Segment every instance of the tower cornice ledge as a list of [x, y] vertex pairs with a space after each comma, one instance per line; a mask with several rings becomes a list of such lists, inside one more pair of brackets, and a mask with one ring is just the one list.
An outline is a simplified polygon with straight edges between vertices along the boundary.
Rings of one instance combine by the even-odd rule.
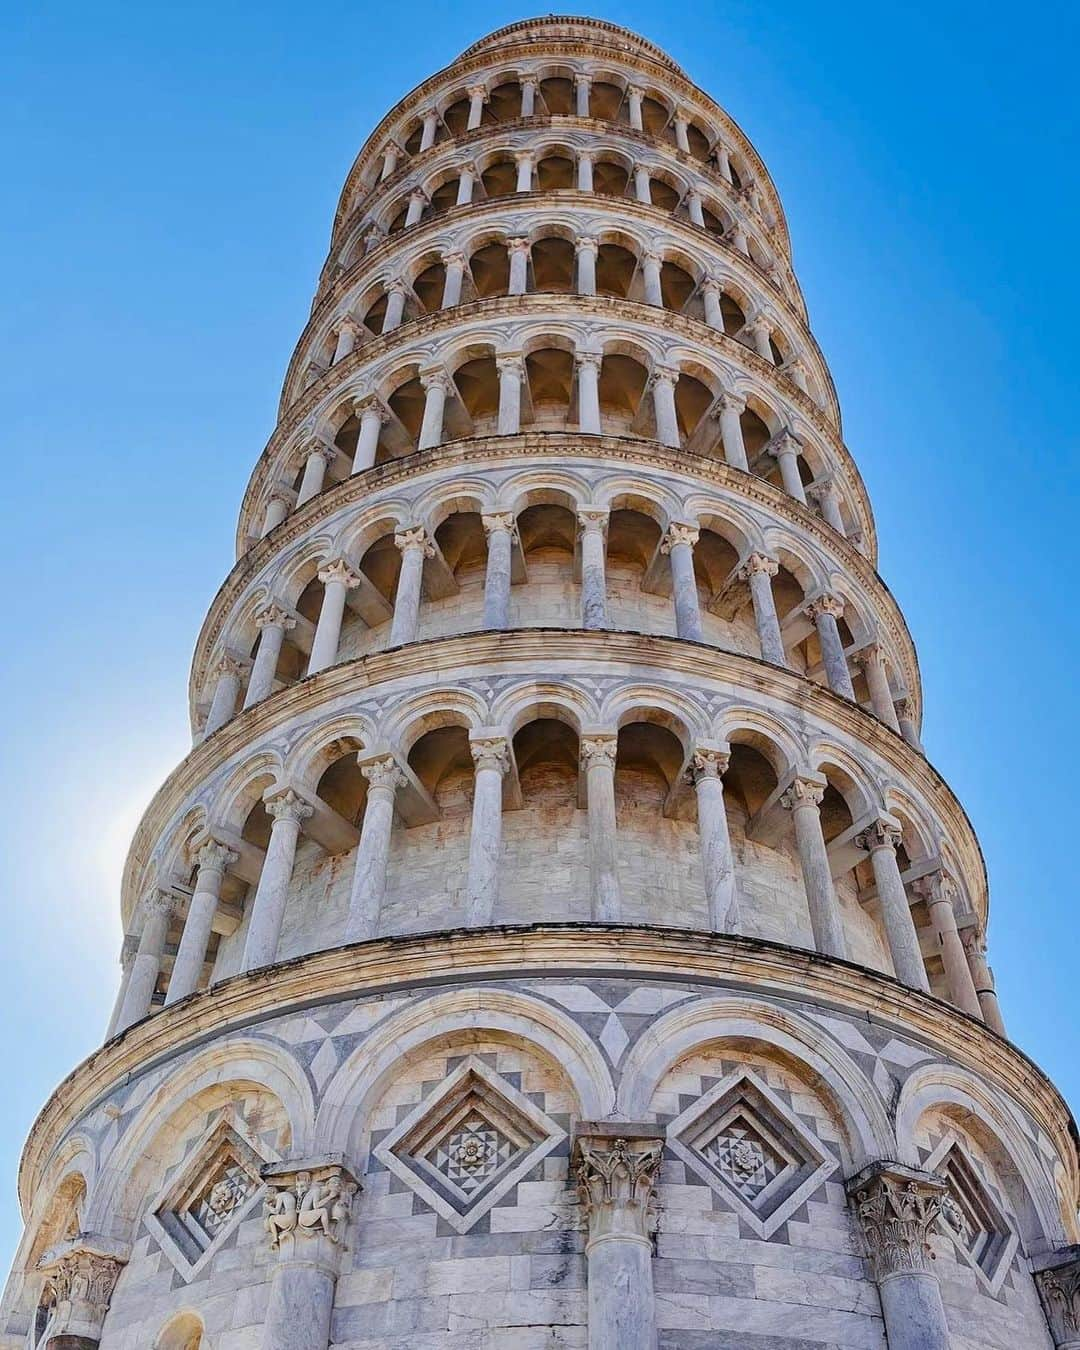
[[922, 1042], [935, 1062], [947, 1058], [1003, 1090], [1043, 1127], [1062, 1159], [1077, 1159], [1077, 1128], [1066, 1103], [1040, 1068], [1022, 1051], [955, 1007], [872, 970], [801, 948], [690, 929], [587, 923], [564, 923], [459, 929], [345, 945], [234, 976], [141, 1020], [85, 1060], [58, 1087], [33, 1124], [19, 1164], [19, 1198], [25, 1216], [45, 1166], [68, 1131], [120, 1084], [130, 1082], [182, 1053], [268, 1019], [357, 996], [391, 994], [438, 985], [467, 985], [473, 999], [476, 984], [548, 975], [672, 979], [731, 994], [764, 994], [784, 1004], [804, 1004], [848, 1014]]

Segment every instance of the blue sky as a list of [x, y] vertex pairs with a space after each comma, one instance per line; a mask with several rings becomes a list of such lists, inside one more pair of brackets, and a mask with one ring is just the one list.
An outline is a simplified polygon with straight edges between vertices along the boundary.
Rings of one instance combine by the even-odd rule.
[[[250, 468], [271, 430], [282, 375], [307, 313], [341, 182], [365, 135], [400, 96], [486, 31], [531, 13], [509, 5], [263, 3], [144, 5], [99, 2], [9, 6], [0, 33], [7, 68], [0, 89], [7, 201], [0, 218], [0, 255], [6, 260], [0, 360], [6, 490], [1, 502], [8, 582], [1, 694], [9, 711], [0, 821], [6, 915], [1, 1043], [8, 1106], [0, 1118], [0, 1266], [17, 1243], [16, 1160], [35, 1113], [63, 1074], [99, 1043], [116, 987], [119, 866], [142, 805], [186, 748], [186, 672], [201, 618], [231, 563], [236, 512]], [[812, 324], [837, 380], [848, 441], [874, 498], [883, 573], [904, 608], [921, 655], [929, 756], [964, 801], [984, 844], [992, 886], [991, 952], [1009, 1030], [1077, 1106], [1075, 880], [1069, 863], [1078, 801], [1073, 535], [1078, 492], [1076, 381], [1077, 7], [944, 3], [888, 6], [693, 0], [678, 6], [596, 4], [591, 13], [631, 26], [666, 48], [745, 128], [770, 168], [784, 201]]]

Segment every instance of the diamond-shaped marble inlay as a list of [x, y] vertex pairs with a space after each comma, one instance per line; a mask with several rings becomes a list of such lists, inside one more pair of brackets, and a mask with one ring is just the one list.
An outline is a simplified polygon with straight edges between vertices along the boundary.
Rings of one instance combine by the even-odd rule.
[[260, 1168], [267, 1160], [241, 1132], [239, 1124], [224, 1119], [211, 1128], [153, 1202], [145, 1223], [176, 1268], [189, 1281], [206, 1264], [236, 1222], [250, 1212], [262, 1187]]
[[949, 1185], [943, 1197], [938, 1227], [950, 1239], [961, 1254], [992, 1288], [996, 1288], [1007, 1269], [1018, 1241], [1007, 1218], [956, 1135], [950, 1135], [935, 1149], [927, 1167], [945, 1178]]
[[464, 1233], [565, 1137], [565, 1132], [500, 1075], [474, 1057], [469, 1057], [432, 1093], [427, 1096], [374, 1150], [375, 1157], [407, 1183], [422, 1199]]
[[763, 1237], [769, 1236], [836, 1168], [837, 1164], [778, 1095], [748, 1069], [739, 1069], [728, 1075], [668, 1126], [668, 1143], [673, 1152], [720, 1195]]

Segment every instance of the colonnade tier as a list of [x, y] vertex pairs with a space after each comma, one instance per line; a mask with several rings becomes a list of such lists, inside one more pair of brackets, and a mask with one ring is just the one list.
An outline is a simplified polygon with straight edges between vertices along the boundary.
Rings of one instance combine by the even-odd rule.
[[[548, 69], [571, 76], [585, 75], [623, 94], [615, 107], [607, 90], [597, 90], [587, 109], [579, 103], [580, 93], [574, 88], [572, 108], [552, 89], [539, 88], [525, 102], [526, 116], [544, 113], [578, 117], [579, 111], [598, 119], [622, 122], [648, 145], [667, 139], [687, 162], [701, 163], [712, 157], [719, 178], [759, 192], [763, 216], [771, 222], [774, 238], [786, 259], [789, 249], [787, 230], [779, 198], [763, 163], [737, 123], [670, 62], [655, 57], [643, 47], [630, 48], [606, 41], [600, 26], [592, 25], [578, 37], [554, 38], [540, 55], [530, 43], [508, 44], [496, 52], [478, 52], [425, 80], [393, 108], [366, 141], [346, 179], [335, 218], [334, 238], [358, 199], [386, 173], [388, 147], [397, 146], [402, 157], [438, 145], [441, 133], [458, 136], [489, 127], [498, 114], [522, 116], [520, 83], [536, 76], [539, 85]], [[519, 84], [517, 100], [496, 98], [494, 110], [485, 97], [478, 120], [469, 90], [495, 91], [513, 80]], [[640, 88], [640, 128], [631, 124], [637, 117], [627, 90]], [[449, 127], [444, 114], [463, 102], [468, 106], [463, 119], [451, 113]], [[424, 122], [435, 113], [433, 129], [425, 133]]]
[[[263, 532], [268, 499], [279, 496], [286, 513], [296, 502], [302, 468], [315, 438], [336, 451], [335, 476], [447, 440], [495, 432], [498, 419], [498, 359], [520, 357], [531, 388], [541, 353], [550, 372], [544, 386], [515, 413], [517, 428], [629, 436], [720, 459], [782, 483], [796, 500], [815, 499], [827, 486], [837, 505], [830, 521], [874, 559], [877, 540], [865, 488], [847, 448], [809, 397], [779, 373], [773, 364], [728, 335], [692, 318], [613, 298], [526, 294], [478, 301], [423, 316], [345, 354], [317, 378], [280, 421], [256, 465], [242, 504], [237, 541], [238, 553]], [[443, 401], [438, 421], [425, 428], [427, 385], [433, 376], [442, 376], [450, 402]], [[358, 459], [354, 432], [369, 397], [379, 421]], [[726, 429], [721, 416], [735, 413]]]
[[665, 215], [635, 199], [619, 200], [576, 192], [534, 191], [520, 195], [463, 203], [433, 217], [423, 217], [388, 238], [364, 235], [346, 253], [347, 260], [318, 298], [287, 370], [279, 412], [282, 417], [310, 381], [335, 360], [346, 326], [352, 329], [350, 351], [389, 328], [392, 302], [402, 321], [474, 298], [510, 293], [515, 252], [524, 249], [526, 290], [650, 298], [669, 311], [687, 313], [728, 333], [781, 369], [789, 383], [809, 394], [835, 430], [840, 427], [839, 407], [829, 370], [804, 317], [740, 250], [702, 223]]

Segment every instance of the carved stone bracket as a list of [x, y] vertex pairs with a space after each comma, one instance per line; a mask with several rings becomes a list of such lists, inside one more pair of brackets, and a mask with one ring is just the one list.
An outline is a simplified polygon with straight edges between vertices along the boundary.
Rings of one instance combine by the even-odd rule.
[[584, 1123], [575, 1130], [574, 1154], [577, 1185], [588, 1226], [588, 1245], [612, 1239], [651, 1241], [650, 1209], [664, 1146], [662, 1133], [657, 1126], [612, 1122]]
[[940, 1176], [892, 1162], [873, 1163], [847, 1181], [846, 1189], [859, 1221], [869, 1252], [875, 1276], [878, 1281], [896, 1274], [928, 1271], [930, 1255], [928, 1238], [940, 1215], [947, 1182]]
[[336, 1158], [321, 1158], [266, 1165], [261, 1170], [267, 1189], [263, 1204], [263, 1224], [271, 1249], [277, 1252], [281, 1261], [301, 1260], [306, 1263], [325, 1265], [335, 1270], [344, 1244], [354, 1198], [361, 1186], [344, 1161]]
[[128, 1256], [107, 1239], [83, 1232], [44, 1254], [38, 1267], [51, 1285], [55, 1300], [48, 1325], [49, 1343], [56, 1343], [56, 1338], [70, 1338], [73, 1344], [83, 1341], [96, 1345], [101, 1338], [103, 1325], [119, 1275]]
[[1035, 1271], [1034, 1277], [1056, 1350], [1080, 1350], [1080, 1245], [1072, 1245], [1044, 1259], [1041, 1269]]

